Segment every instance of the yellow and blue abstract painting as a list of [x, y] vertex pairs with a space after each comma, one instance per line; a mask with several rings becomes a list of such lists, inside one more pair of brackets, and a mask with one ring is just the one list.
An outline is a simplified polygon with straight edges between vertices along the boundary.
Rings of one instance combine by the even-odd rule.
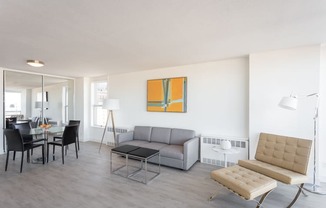
[[150, 80], [147, 81], [147, 111], [156, 112], [187, 112], [187, 77], [177, 77], [175, 78], [170, 78]]

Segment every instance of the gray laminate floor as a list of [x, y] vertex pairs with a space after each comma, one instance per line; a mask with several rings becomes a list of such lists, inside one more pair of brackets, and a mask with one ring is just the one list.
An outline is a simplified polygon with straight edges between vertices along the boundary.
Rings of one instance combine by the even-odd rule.
[[[17, 153], [17, 157], [15, 162], [10, 156], [8, 171], [4, 172], [5, 160], [5, 155], [0, 155], [0, 208], [58, 208], [63, 207], [70, 208], [139, 207], [167, 207], [171, 208], [184, 207], [196, 207], [200, 208], [209, 207], [222, 208], [255, 207], [255, 202], [242, 200], [242, 199], [218, 185], [210, 179], [210, 172], [218, 167], [199, 163], [195, 164], [188, 172], [165, 167], [161, 167], [161, 174], [147, 185], [142, 184], [110, 173], [109, 168], [109, 148], [105, 145], [100, 154], [98, 152], [99, 144], [91, 142], [81, 143], [81, 149], [79, 153], [79, 159], [75, 159], [74, 148], [71, 147], [66, 158], [65, 165], [62, 165], [59, 155], [56, 161], [51, 161], [45, 165], [24, 163], [23, 173], [19, 174], [20, 157], [20, 153]], [[284, 185], [279, 183], [278, 188], [271, 193], [265, 201], [264, 208], [276, 208], [285, 207], [291, 200], [296, 191], [295, 187]], [[308, 197], [301, 196], [294, 207], [308, 208], [311, 207], [326, 207], [326, 196], [322, 196], [310, 194]], [[219, 190], [218, 196], [212, 201], [207, 200], [209, 196], [217, 191]], [[114, 157], [114, 161], [122, 162], [123, 158]], [[40, 154], [36, 152], [34, 157]]]

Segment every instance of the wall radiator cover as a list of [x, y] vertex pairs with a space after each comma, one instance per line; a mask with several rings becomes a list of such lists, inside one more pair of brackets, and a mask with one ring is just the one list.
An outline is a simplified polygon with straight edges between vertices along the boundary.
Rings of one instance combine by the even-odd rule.
[[[115, 145], [114, 137], [113, 132], [113, 127], [109, 126], [107, 127], [108, 137], [106, 144], [109, 146], [110, 146], [114, 147]], [[125, 133], [132, 130], [132, 128], [126, 127], [115, 127], [116, 135], [121, 133]]]
[[[130, 131], [130, 128], [124, 127], [116, 127], [115, 130], [117, 134], [120, 133], [124, 133]], [[113, 132], [113, 127], [107, 127], [107, 131], [109, 132]]]
[[202, 136], [200, 139], [200, 150], [201, 148], [200, 155], [200, 162], [213, 165], [220, 166], [224, 167], [224, 154], [213, 151], [212, 148], [215, 146], [219, 146], [222, 140], [230, 140], [232, 148], [237, 148], [240, 152], [236, 154], [231, 154], [227, 155], [227, 166], [237, 164], [238, 160], [244, 160], [249, 158], [249, 147], [248, 145], [249, 143], [247, 138], [240, 138], [224, 136]]

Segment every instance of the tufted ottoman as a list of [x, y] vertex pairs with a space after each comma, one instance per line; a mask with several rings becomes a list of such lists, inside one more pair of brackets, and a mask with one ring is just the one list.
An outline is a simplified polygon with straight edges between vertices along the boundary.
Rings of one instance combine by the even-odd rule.
[[[275, 188], [276, 188], [277, 184], [276, 180], [237, 165], [226, 168], [219, 169], [211, 172], [211, 178], [213, 179], [246, 200], [254, 200], [257, 196], [263, 195], [258, 203], [257, 207], [261, 207], [260, 206], [267, 195]], [[211, 195], [210, 200], [214, 197]]]

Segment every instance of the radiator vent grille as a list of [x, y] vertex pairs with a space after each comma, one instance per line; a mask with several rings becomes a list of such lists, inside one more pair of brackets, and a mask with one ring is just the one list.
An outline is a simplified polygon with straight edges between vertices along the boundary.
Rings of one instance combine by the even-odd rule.
[[219, 146], [220, 145], [222, 140], [230, 140], [232, 148], [235, 148], [240, 152], [236, 154], [228, 154], [227, 157], [227, 166], [237, 164], [238, 160], [243, 159], [248, 159], [249, 150], [248, 147], [248, 139], [244, 138], [239, 138], [223, 136], [202, 136], [201, 139], [201, 154], [200, 161], [203, 163], [219, 166], [225, 166], [224, 157], [225, 156], [221, 153], [216, 152], [211, 149], [215, 146]]
[[[107, 145], [110, 146], [114, 147], [115, 145], [115, 143], [113, 133], [113, 127], [109, 126], [107, 128], [108, 134], [107, 132], [108, 138], [106, 142]], [[116, 134], [125, 133], [131, 130], [131, 128], [123, 127], [116, 127], [115, 130]]]
[[205, 144], [220, 145], [221, 141], [226, 139], [229, 140], [230, 140], [231, 144], [232, 147], [241, 148], [247, 148], [247, 145], [248, 141], [240, 140], [232, 140], [228, 138], [222, 138], [206, 137], [202, 137], [203, 139], [203, 143]]
[[[129, 128], [120, 127], [116, 127], [118, 128], [115, 128], [116, 133], [125, 133], [129, 131]], [[109, 132], [113, 132], [113, 127], [107, 127], [107, 131]]]

